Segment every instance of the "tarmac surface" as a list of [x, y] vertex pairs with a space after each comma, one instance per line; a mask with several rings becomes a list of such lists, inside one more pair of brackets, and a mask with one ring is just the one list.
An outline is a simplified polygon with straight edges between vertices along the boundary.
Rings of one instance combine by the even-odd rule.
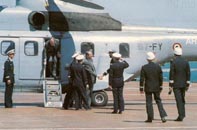
[[14, 92], [13, 99], [14, 104], [14, 108], [4, 108], [4, 92], [0, 91], [0, 129], [5, 129], [24, 130], [28, 129], [33, 130], [197, 130], [197, 84], [193, 84], [189, 90], [186, 94], [186, 117], [183, 122], [178, 122], [172, 121], [177, 118], [177, 110], [174, 98], [174, 94], [168, 95], [168, 83], [164, 83], [164, 89], [161, 95], [164, 107], [168, 115], [166, 124], [161, 122], [157, 107], [154, 101], [154, 119], [152, 123], [145, 123], [146, 118], [145, 100], [145, 96], [139, 93], [138, 82], [129, 82], [125, 84], [124, 92], [125, 104], [125, 111], [121, 114], [111, 114], [113, 106], [112, 92], [108, 90], [109, 101], [107, 106], [103, 107], [94, 107], [90, 110], [80, 110], [76, 111], [75, 109], [64, 110], [61, 108], [43, 108], [43, 93], [18, 92]]

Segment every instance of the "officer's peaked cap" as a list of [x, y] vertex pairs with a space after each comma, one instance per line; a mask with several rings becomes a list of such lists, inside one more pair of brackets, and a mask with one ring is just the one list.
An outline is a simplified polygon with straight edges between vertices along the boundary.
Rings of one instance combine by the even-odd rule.
[[77, 57], [76, 55], [76, 60], [83, 60], [84, 59], [84, 55], [78, 55]]
[[10, 54], [14, 54], [15, 52], [15, 50], [13, 46], [10, 46], [6, 49], [5, 54], [9, 55]]
[[147, 52], [147, 60], [154, 60], [155, 58], [155, 54], [152, 52]]
[[121, 58], [121, 54], [117, 53], [113, 53], [112, 56], [115, 58]]
[[182, 49], [180, 48], [175, 48], [174, 50], [174, 54], [177, 55], [182, 55]]

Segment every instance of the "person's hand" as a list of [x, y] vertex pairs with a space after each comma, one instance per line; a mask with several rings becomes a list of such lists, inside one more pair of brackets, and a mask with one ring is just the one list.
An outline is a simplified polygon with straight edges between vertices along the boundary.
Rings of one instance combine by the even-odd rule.
[[172, 87], [169, 87], [169, 90], [168, 95], [171, 95], [172, 91]]
[[186, 89], [185, 89], [187, 92], [190, 86], [190, 81], [187, 81], [186, 85]]
[[11, 84], [11, 80], [7, 80], [7, 83], [8, 85]]
[[87, 89], [89, 89], [89, 85], [87, 83], [86, 88]]
[[99, 81], [100, 80], [103, 80], [103, 76], [98, 76]]
[[110, 85], [109, 84], [108, 88], [112, 89], [112, 86]]
[[140, 92], [140, 94], [143, 94], [144, 93], [144, 89], [143, 86], [140, 86], [140, 90], [139, 88]]
[[169, 86], [172, 88], [174, 84], [175, 83], [169, 83]]

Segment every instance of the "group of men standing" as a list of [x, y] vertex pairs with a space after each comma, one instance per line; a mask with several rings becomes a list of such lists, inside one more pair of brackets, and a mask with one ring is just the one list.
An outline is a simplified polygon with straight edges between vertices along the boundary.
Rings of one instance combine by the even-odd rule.
[[[113, 95], [114, 101], [114, 107], [113, 114], [117, 113], [121, 114], [124, 109], [123, 89], [124, 83], [123, 73], [124, 69], [128, 67], [129, 65], [128, 63], [121, 58], [121, 54], [117, 53], [114, 53], [116, 52], [112, 50], [108, 52], [111, 59], [112, 57], [110, 64], [110, 68], [100, 76], [97, 75], [95, 67], [93, 63], [93, 55], [92, 51], [87, 51], [85, 55], [85, 57], [79, 53], [76, 53], [72, 56], [73, 60], [68, 68], [70, 81], [70, 88], [67, 94], [66, 95], [63, 106], [67, 110], [71, 102], [72, 105], [72, 103], [73, 97], [74, 95], [75, 103], [75, 107], [77, 111], [82, 105], [81, 106], [82, 101], [77, 101], [81, 98], [82, 99], [84, 108], [90, 109], [91, 107], [91, 101], [93, 93], [93, 88], [97, 78], [101, 81], [104, 75], [105, 77], [108, 73], [109, 75], [109, 87], [112, 88]], [[82, 90], [78, 91], [79, 87]]]
[[[114, 51], [109, 51], [109, 55], [111, 59], [110, 64], [110, 68], [101, 76], [97, 76], [95, 67], [93, 63], [93, 55], [92, 51], [87, 51], [85, 56], [79, 53], [76, 53], [72, 56], [73, 60], [69, 67], [67, 67], [69, 74], [70, 85], [70, 89], [65, 98], [63, 107], [67, 110], [70, 105], [73, 105], [73, 101], [75, 101], [75, 106], [76, 110], [81, 109], [82, 105], [86, 110], [91, 109], [91, 100], [93, 92], [93, 88], [97, 78], [102, 80], [103, 76], [109, 74], [109, 86], [112, 90], [114, 102], [113, 107], [113, 114], [119, 113], [120, 115], [124, 110], [124, 100], [123, 96], [124, 80], [123, 74], [125, 67], [126, 69], [129, 65], [126, 61], [121, 58], [121, 54], [117, 53]], [[140, 91], [141, 93], [145, 92], [146, 101], [147, 119], [145, 122], [151, 122], [154, 120], [154, 116], [152, 100], [152, 95], [153, 95], [158, 107], [160, 115], [162, 122], [166, 122], [165, 118], [167, 115], [166, 111], [164, 110], [160, 95], [162, 90], [163, 80], [162, 71], [160, 65], [159, 65], [153, 61], [156, 59], [154, 52], [147, 52], [147, 58], [148, 64], [144, 65], [141, 69], [140, 80]], [[182, 48], [174, 48], [174, 57], [170, 65], [170, 70], [169, 95], [173, 89], [175, 97], [178, 111], [178, 117], [174, 121], [182, 121], [185, 117], [185, 91], [187, 91], [190, 85], [190, 67], [188, 61], [187, 61], [181, 57], [182, 53]], [[6, 86], [5, 93], [5, 108], [13, 108], [12, 100], [12, 96], [14, 84], [14, 66], [13, 61], [15, 50], [9, 48], [5, 51], [8, 57], [4, 64], [4, 73], [3, 80]], [[48, 56], [52, 58], [55, 56]], [[55, 49], [50, 51], [56, 51]]]
[[[166, 118], [167, 114], [163, 107], [160, 96], [160, 94], [162, 90], [163, 79], [161, 67], [156, 63], [154, 62], [155, 58], [155, 54], [151, 52], [148, 52], [147, 55], [148, 64], [142, 66], [140, 78], [140, 91], [141, 93], [145, 92], [146, 101], [147, 119], [145, 122], [150, 122], [154, 119], [154, 115], [152, 101], [152, 95], [153, 95], [159, 110], [160, 116], [163, 123], [167, 122], [166, 121], [165, 116]], [[169, 93], [170, 95], [172, 90], [173, 90], [175, 97], [177, 107], [178, 111], [178, 117], [174, 120], [177, 121], [183, 121], [183, 120], [185, 116], [185, 91], [187, 91], [190, 85], [190, 67], [188, 61], [187, 61], [181, 57], [182, 53], [182, 48], [175, 48], [174, 51], [174, 57], [170, 65], [170, 75], [169, 80], [170, 78], [169, 87]]]
[[71, 104], [71, 107], [74, 100], [75, 102], [75, 109], [77, 110], [82, 108], [82, 105], [86, 110], [91, 109], [91, 100], [93, 91], [93, 87], [96, 82], [96, 78], [99, 76], [97, 76], [95, 67], [93, 63], [93, 55], [92, 51], [87, 51], [85, 55], [85, 56], [79, 53], [76, 53], [72, 56], [73, 60], [70, 65], [70, 66], [66, 68], [68, 70], [69, 74], [69, 78], [70, 86], [69, 90], [66, 95], [63, 106], [66, 109], [68, 109]]

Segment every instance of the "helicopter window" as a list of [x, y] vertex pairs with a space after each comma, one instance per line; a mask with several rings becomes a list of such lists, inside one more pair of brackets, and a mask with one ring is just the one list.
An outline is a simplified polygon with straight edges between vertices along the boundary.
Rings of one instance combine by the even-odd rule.
[[30, 56], [34, 56], [38, 55], [38, 43], [34, 41], [29, 41], [25, 42], [24, 50], [25, 54], [25, 55]]
[[6, 53], [8, 48], [11, 49], [9, 48], [15, 49], [15, 43], [12, 41], [2, 41], [1, 44], [1, 54], [5, 56], [6, 55], [8, 55]]
[[128, 43], [121, 43], [119, 46], [119, 52], [122, 56], [124, 58], [128, 58], [130, 54], [130, 47]]
[[90, 42], [84, 42], [82, 43], [81, 44], [81, 53], [84, 54], [87, 52], [85, 51], [92, 51], [94, 55], [94, 43]]

